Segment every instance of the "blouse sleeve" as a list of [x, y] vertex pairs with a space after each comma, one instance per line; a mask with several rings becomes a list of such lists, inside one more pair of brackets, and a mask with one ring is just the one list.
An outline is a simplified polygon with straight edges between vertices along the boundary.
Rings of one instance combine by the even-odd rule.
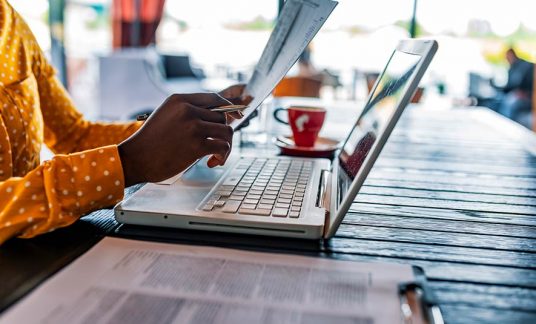
[[36, 49], [33, 53], [37, 53], [35, 58], [33, 70], [36, 76], [40, 101], [40, 105], [44, 123], [44, 143], [55, 153], [69, 153], [76, 152], [108, 145], [117, 144], [121, 142], [132, 134], [141, 126], [141, 122], [121, 123], [106, 123], [90, 122], [84, 119], [81, 113], [76, 110], [72, 101], [63, 86], [55, 75], [55, 71], [50, 65], [40, 50]]
[[51, 160], [43, 163], [23, 177], [12, 177], [0, 183], [0, 245], [9, 238], [16, 236], [27, 238], [71, 224], [81, 216], [91, 211], [115, 204], [121, 200], [123, 196], [124, 183], [123, 172], [116, 145], [112, 145], [69, 155], [57, 155]]

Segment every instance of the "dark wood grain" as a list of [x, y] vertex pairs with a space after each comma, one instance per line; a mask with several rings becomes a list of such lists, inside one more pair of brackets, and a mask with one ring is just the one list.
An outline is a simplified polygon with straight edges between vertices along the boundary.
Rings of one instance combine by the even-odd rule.
[[536, 197], [532, 197], [505, 195], [496, 195], [481, 193], [473, 193], [454, 191], [456, 192], [440, 190], [418, 189], [407, 188], [383, 187], [366, 186], [360, 189], [360, 194], [364, 194], [388, 196], [406, 197], [411, 198], [422, 198], [438, 200], [471, 202], [480, 203], [500, 204], [503, 205], [536, 206]]
[[459, 210], [480, 212], [480, 211], [497, 213], [512, 214], [536, 216], [536, 206], [513, 205], [509, 205], [479, 202], [478, 204], [470, 201], [454, 200], [440, 200], [428, 197], [418, 198], [413, 198], [394, 196], [389, 196], [370, 194], [359, 194], [356, 198], [356, 202], [382, 204], [386, 205], [399, 206], [422, 207]]
[[493, 213], [477, 211], [453, 210], [437, 208], [432, 208], [408, 206], [398, 206], [369, 203], [353, 203], [350, 211], [358, 214], [367, 213], [377, 213], [387, 215], [417, 217], [437, 219], [456, 220], [464, 220], [479, 223], [514, 224], [519, 225], [536, 226], [536, 217], [529, 215]]
[[536, 226], [531, 226], [507, 224], [499, 224], [492, 222], [470, 221], [455, 219], [417, 217], [397, 214], [395, 211], [396, 216], [390, 216], [385, 214], [375, 213], [352, 213], [347, 214], [344, 220], [344, 224], [348, 224], [366, 226], [370, 226], [379, 228], [410, 229], [435, 232], [475, 234], [510, 237], [515, 239], [524, 238], [536, 239]]
[[[327, 241], [315, 241], [131, 226], [118, 226], [110, 209], [102, 210], [85, 217], [74, 226], [31, 240], [12, 240], [0, 248], [0, 277], [11, 280], [0, 280], [0, 311], [8, 306], [86, 250], [104, 235], [159, 241], [216, 246], [355, 261], [388, 262], [417, 265], [423, 268], [448, 323], [536, 323], [536, 157], [530, 149], [535, 137], [498, 117], [479, 109], [456, 109], [445, 111], [410, 108], [405, 113], [347, 215], [335, 238]], [[127, 189], [127, 196], [138, 188]]]
[[[377, 179], [390, 180], [436, 184], [449, 184], [461, 186], [468, 185], [474, 187], [482, 187], [477, 192], [487, 193], [488, 188], [496, 189], [505, 188], [517, 189], [527, 191], [536, 191], [536, 179], [530, 178], [509, 177], [509, 176], [470, 175], [465, 173], [450, 173], [439, 171], [425, 171], [419, 170], [405, 171], [399, 168], [374, 168], [367, 179], [367, 183]], [[422, 188], [425, 189], [428, 187], [423, 185]]]
[[464, 305], [478, 307], [487, 307], [497, 309], [516, 310], [528, 312], [536, 312], [536, 289], [532, 289], [516, 287], [509, 287], [477, 284], [434, 281], [429, 284], [435, 293], [436, 298], [440, 300], [442, 304], [457, 305]]

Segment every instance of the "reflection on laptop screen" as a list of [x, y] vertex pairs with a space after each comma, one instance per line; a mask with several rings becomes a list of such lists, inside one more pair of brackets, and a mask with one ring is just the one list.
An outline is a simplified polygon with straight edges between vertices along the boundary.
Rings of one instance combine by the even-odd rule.
[[339, 155], [339, 201], [341, 201], [353, 180], [359, 172], [369, 152], [392, 116], [397, 107], [408, 81], [412, 79], [414, 75], [421, 56], [397, 51], [395, 51], [391, 57], [387, 66], [384, 72], [380, 77], [378, 85], [375, 89], [356, 124], [347, 139]]

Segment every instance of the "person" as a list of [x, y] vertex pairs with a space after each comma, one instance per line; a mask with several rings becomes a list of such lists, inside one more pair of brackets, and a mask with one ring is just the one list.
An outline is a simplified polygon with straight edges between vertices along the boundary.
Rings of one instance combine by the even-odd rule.
[[506, 59], [510, 66], [508, 73], [508, 79], [506, 85], [502, 86], [498, 86], [493, 82], [491, 83], [494, 88], [501, 92], [500, 97], [497, 112], [508, 118], [519, 122], [523, 119], [524, 115], [530, 114], [532, 102], [534, 75], [534, 64], [519, 58], [514, 49], [512, 47], [506, 51]]
[[[47, 61], [27, 25], [6, 0], [0, 0], [0, 244], [13, 237], [29, 238], [73, 223], [81, 216], [97, 209], [113, 205], [122, 199], [124, 188], [139, 183], [160, 181], [179, 173], [201, 157], [212, 154], [207, 163], [210, 168], [224, 164], [231, 148], [233, 131], [226, 123], [240, 115], [228, 116], [205, 108], [230, 104], [224, 97], [231, 98], [239, 97], [245, 89], [243, 85], [233, 86], [219, 93], [171, 95], [144, 123], [107, 124], [89, 122], [75, 109], [73, 103], [55, 75], [55, 71]], [[40, 152], [43, 142], [56, 154], [51, 160], [40, 163]]]

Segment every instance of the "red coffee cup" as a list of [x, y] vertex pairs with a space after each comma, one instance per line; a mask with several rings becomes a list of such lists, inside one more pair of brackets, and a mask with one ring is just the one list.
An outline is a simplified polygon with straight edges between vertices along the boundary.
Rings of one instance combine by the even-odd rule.
[[[274, 118], [279, 122], [290, 125], [292, 130], [294, 141], [296, 146], [309, 147], [313, 147], [324, 122], [326, 113], [325, 109], [321, 107], [303, 106], [292, 106], [288, 108], [277, 108], [274, 112]], [[287, 111], [288, 115], [288, 122], [281, 119], [278, 115], [279, 111]]]

